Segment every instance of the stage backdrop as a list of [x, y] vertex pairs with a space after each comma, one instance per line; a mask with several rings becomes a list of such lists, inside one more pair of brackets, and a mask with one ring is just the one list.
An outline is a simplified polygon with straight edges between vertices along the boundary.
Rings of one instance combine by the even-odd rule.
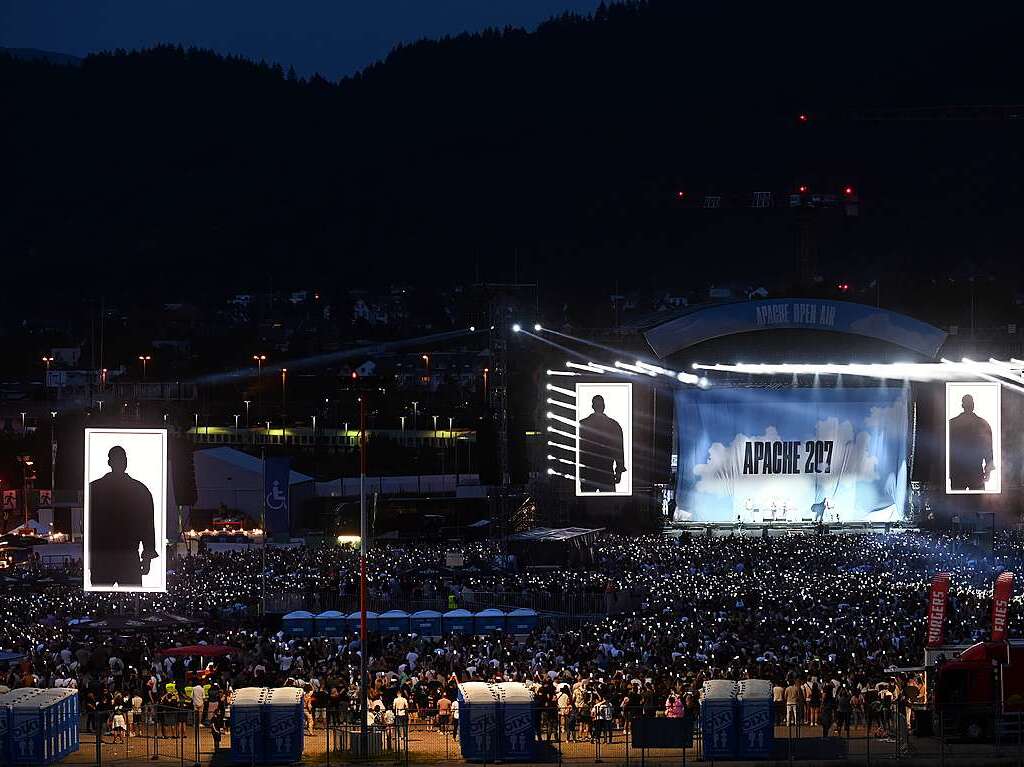
[[737, 521], [753, 522], [790, 521], [890, 521], [902, 518], [906, 499], [907, 472], [908, 390], [900, 386], [888, 388], [808, 388], [773, 390], [752, 388], [680, 389], [676, 396], [678, 451], [677, 521]]

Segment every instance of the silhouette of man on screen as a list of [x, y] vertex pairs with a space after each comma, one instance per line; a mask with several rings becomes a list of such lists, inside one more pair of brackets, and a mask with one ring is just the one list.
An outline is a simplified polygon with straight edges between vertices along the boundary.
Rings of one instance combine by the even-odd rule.
[[126, 474], [127, 458], [125, 450], [120, 446], [114, 446], [108, 452], [109, 473], [89, 484], [89, 532], [90, 574], [92, 586], [142, 586], [142, 575], [149, 573], [151, 560], [159, 556], [155, 548], [154, 505], [152, 495], [146, 485]]
[[975, 403], [972, 395], [968, 394], [963, 396], [961, 401], [963, 412], [949, 420], [949, 441], [948, 445], [950, 490], [984, 490], [994, 468], [992, 430], [988, 422], [975, 413]]
[[592, 400], [593, 413], [579, 421], [580, 451], [579, 457], [580, 486], [581, 492], [615, 492], [617, 485], [626, 469], [624, 461], [624, 444], [622, 428], [615, 420], [605, 415], [605, 402], [602, 395], [595, 395]]

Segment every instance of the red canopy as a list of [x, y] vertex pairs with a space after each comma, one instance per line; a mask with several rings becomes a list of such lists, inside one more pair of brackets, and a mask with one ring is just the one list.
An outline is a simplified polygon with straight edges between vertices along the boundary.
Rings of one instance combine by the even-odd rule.
[[164, 649], [158, 651], [159, 654], [171, 656], [194, 656], [217, 657], [240, 652], [238, 648], [222, 645], [191, 645], [193, 646], [176, 647], [172, 647]]

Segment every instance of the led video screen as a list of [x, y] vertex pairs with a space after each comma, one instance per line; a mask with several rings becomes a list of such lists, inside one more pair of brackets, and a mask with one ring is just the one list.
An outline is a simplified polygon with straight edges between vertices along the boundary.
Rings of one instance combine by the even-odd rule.
[[577, 383], [575, 387], [576, 399], [576, 496], [631, 496], [633, 491], [632, 454], [633, 419], [632, 384], [628, 383]]
[[1000, 447], [1001, 384], [993, 382], [946, 382], [946, 492], [950, 494], [997, 494], [1001, 492]]
[[95, 428], [85, 430], [84, 548], [84, 589], [88, 591], [139, 592], [162, 592], [166, 590], [166, 564], [167, 432], [161, 429], [113, 429]]

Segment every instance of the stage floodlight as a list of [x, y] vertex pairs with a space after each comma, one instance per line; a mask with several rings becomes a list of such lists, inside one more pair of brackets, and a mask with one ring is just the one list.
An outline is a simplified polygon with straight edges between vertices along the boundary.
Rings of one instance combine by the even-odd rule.
[[553, 475], [557, 473], [554, 468], [548, 468], [548, 472], [546, 472], [550, 475]]
[[543, 328], [542, 327], [540, 323], [535, 323], [534, 328], [535, 332], [541, 332]]
[[469, 332], [475, 332], [476, 330], [475, 326], [470, 326], [469, 330], [471, 331]]
[[516, 323], [512, 325], [512, 331], [515, 333], [519, 333], [521, 330], [521, 325], [518, 323]]
[[552, 419], [554, 418], [554, 414], [550, 411], [549, 410], [546, 414], [546, 416], [548, 419]]

